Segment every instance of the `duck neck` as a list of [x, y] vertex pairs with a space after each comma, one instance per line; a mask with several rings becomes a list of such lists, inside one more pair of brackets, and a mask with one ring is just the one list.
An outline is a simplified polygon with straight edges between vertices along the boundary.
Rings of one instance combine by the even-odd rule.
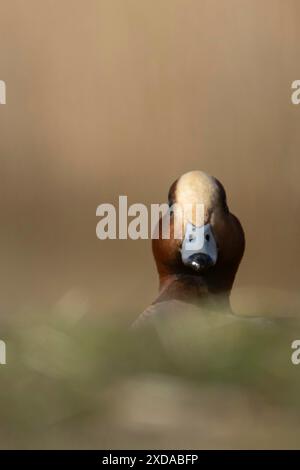
[[170, 300], [180, 300], [189, 303], [198, 305], [203, 304], [212, 306], [213, 308], [224, 309], [230, 309], [230, 301], [229, 303], [230, 290], [221, 289], [215, 288], [211, 288], [209, 281], [205, 277], [198, 274], [194, 275], [189, 273], [181, 274], [166, 274], [160, 276], [159, 291], [159, 295], [156, 302], [160, 302]]

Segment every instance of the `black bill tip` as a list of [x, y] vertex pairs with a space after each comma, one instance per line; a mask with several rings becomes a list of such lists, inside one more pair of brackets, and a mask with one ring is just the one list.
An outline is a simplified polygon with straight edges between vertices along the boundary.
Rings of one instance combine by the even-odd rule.
[[188, 259], [187, 266], [189, 266], [194, 270], [197, 272], [200, 272], [205, 270], [214, 265], [212, 258], [208, 255], [203, 253], [198, 253], [191, 255]]

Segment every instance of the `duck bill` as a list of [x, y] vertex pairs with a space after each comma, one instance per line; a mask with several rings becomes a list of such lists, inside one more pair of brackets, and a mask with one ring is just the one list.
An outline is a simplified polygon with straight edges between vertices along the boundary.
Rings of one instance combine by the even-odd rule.
[[182, 244], [181, 253], [183, 264], [196, 272], [203, 272], [215, 265], [218, 257], [218, 253], [216, 241], [210, 223], [200, 227], [196, 226], [189, 222], [186, 227], [185, 236]]
[[198, 272], [204, 271], [210, 267], [214, 265], [214, 263], [211, 257], [207, 255], [202, 253], [197, 253], [199, 254], [194, 254], [189, 257], [186, 262], [185, 265], [190, 267], [194, 270]]

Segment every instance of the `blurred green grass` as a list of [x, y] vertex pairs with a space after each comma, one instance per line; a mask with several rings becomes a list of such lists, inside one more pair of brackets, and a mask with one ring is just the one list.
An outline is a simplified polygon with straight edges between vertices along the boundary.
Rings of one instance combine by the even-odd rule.
[[116, 314], [102, 318], [87, 313], [79, 317], [70, 312], [55, 311], [41, 314], [18, 315], [2, 321], [1, 336], [7, 347], [7, 365], [0, 366], [1, 381], [0, 394], [0, 444], [2, 448], [168, 448], [176, 447], [203, 448], [231, 448], [298, 447], [300, 436], [300, 368], [291, 363], [291, 341], [300, 337], [299, 321], [295, 319], [266, 322], [243, 319], [237, 321], [217, 314], [187, 315], [183, 320], [174, 318], [156, 322], [154, 328], [135, 330], [129, 328], [131, 315]]

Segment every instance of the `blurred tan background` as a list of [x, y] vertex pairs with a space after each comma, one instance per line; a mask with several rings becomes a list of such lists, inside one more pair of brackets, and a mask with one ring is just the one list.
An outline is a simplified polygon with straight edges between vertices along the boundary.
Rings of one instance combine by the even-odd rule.
[[299, 214], [300, 190], [299, 184], [300, 108], [291, 104], [291, 82], [300, 78], [300, 5], [298, 0], [33, 0], [4, 0], [0, 6], [0, 78], [7, 84], [7, 105], [0, 107], [1, 222], [0, 235], [0, 314], [47, 309], [75, 291], [97, 315], [127, 310], [133, 318], [153, 299], [157, 289], [157, 280], [149, 241], [99, 241], [96, 237], [96, 207], [103, 202], [117, 203], [119, 193], [128, 195], [129, 203], [140, 202], [147, 204], [166, 201], [168, 187], [181, 173], [193, 169], [202, 169], [218, 177], [225, 185], [231, 210], [240, 217], [246, 233], [247, 250], [236, 280], [236, 288], [255, 287], [291, 292], [298, 288], [300, 252], [298, 248], [300, 231]]

